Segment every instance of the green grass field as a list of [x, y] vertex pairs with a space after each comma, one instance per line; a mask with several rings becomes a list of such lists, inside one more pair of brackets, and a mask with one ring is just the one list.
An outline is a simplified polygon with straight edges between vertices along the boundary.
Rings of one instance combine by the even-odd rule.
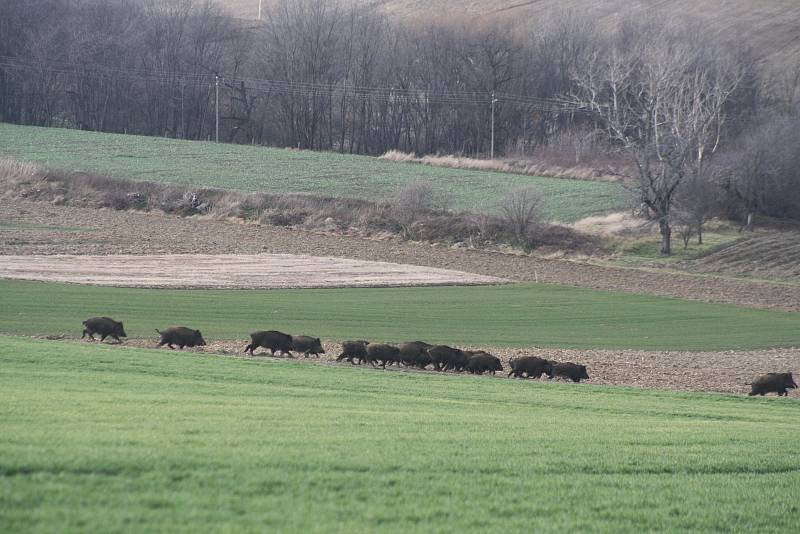
[[797, 435], [800, 403], [785, 399], [695, 394], [399, 372], [304, 364], [282, 360], [255, 361], [192, 354], [0, 337], [0, 414], [0, 532], [79, 532], [376, 532], [495, 532], [792, 531], [796, 526], [800, 503], [800, 442]]
[[515, 187], [533, 185], [545, 196], [545, 217], [566, 222], [623, 209], [623, 188], [618, 184], [535, 177], [503, 173], [461, 170], [385, 161], [370, 157], [236, 145], [185, 141], [161, 138], [85, 132], [74, 130], [20, 126], [0, 123], [0, 157], [11, 157], [61, 169], [104, 173], [125, 178], [264, 192], [298, 192], [372, 199], [389, 197], [405, 184], [420, 180], [430, 181], [436, 190], [451, 198], [455, 209], [491, 211], [498, 200]]
[[800, 346], [800, 314], [620, 293], [596, 291], [551, 285], [525, 284], [499, 286], [376, 289], [268, 290], [164, 290], [132, 289], [0, 280], [0, 332], [19, 335], [80, 335], [84, 318], [104, 314], [123, 321], [129, 337], [156, 338], [155, 329], [178, 324], [200, 329], [207, 339], [247, 339], [251, 331], [274, 328], [296, 334], [312, 334], [328, 340], [363, 339], [400, 342], [414, 339], [463, 345], [666, 350], [723, 350]]

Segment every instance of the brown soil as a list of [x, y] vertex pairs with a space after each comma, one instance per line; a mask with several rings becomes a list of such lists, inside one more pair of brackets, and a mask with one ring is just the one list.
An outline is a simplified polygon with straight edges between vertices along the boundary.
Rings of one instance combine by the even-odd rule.
[[127, 287], [228, 288], [294, 288], [367, 287], [493, 284], [507, 282], [502, 279], [456, 271], [382, 262], [372, 262], [337, 258], [279, 254], [243, 255], [126, 255], [107, 256], [72, 255], [44, 256], [18, 256], [0, 255], [0, 278], [79, 283], [107, 286]]
[[[455, 270], [518, 281], [533, 281], [718, 302], [754, 307], [800, 311], [800, 286], [784, 284], [646, 271], [588, 264], [574, 261], [544, 259], [531, 256], [440, 246], [389, 239], [367, 239], [362, 237], [222, 221], [205, 218], [179, 218], [158, 213], [125, 212], [56, 206], [46, 203], [0, 200], [0, 255], [108, 254], [296, 254], [388, 262]], [[20, 223], [51, 228], [19, 228]], [[54, 227], [64, 227], [72, 230], [59, 230]], [[89, 231], [73, 231], [84, 227]]]
[[[746, 384], [759, 375], [769, 372], [781, 372], [800, 369], [800, 349], [778, 349], [758, 351], [738, 352], [733, 351], [696, 353], [686, 352], [653, 352], [629, 350], [616, 351], [606, 350], [580, 350], [533, 348], [516, 349], [492, 347], [462, 347], [474, 350], [481, 348], [499, 357], [506, 371], [499, 374], [494, 378], [506, 377], [509, 368], [508, 361], [513, 358], [525, 355], [531, 355], [558, 361], [570, 361], [587, 365], [590, 379], [583, 383], [598, 385], [616, 385], [670, 390], [720, 392], [746, 394], [750, 389]], [[229, 340], [225, 341], [214, 341], [205, 347], [185, 350], [247, 358], [242, 352], [247, 340]], [[317, 359], [311, 357], [307, 361], [321, 364], [350, 366], [350, 363], [334, 363], [335, 358], [340, 352], [340, 344], [325, 342], [326, 354]], [[154, 348], [157, 340], [129, 340], [123, 346]], [[254, 358], [270, 357], [269, 353], [260, 348]], [[800, 398], [800, 390], [792, 390], [789, 395]], [[410, 372], [436, 372], [403, 369]], [[296, 355], [296, 359], [303, 359], [302, 355]], [[166, 353], [172, 352], [167, 348], [163, 348]], [[393, 367], [389, 370], [398, 370], [402, 368]]]

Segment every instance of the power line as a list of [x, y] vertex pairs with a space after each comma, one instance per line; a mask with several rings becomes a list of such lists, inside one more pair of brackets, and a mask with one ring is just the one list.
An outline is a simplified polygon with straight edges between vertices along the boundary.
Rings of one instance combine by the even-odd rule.
[[[347, 84], [263, 79], [219, 75], [220, 81], [230, 87], [243, 84], [247, 91], [263, 94], [305, 97], [328, 96], [369, 100], [384, 103], [405, 103], [417, 105], [428, 105], [439, 104], [459, 106], [483, 106], [503, 103], [515, 105], [533, 111], [566, 111], [576, 113], [588, 112], [579, 106], [563, 100], [502, 93], [422, 88], [361, 86]], [[32, 63], [14, 57], [0, 56], [0, 67], [10, 70], [44, 72], [100, 79], [148, 82], [164, 84], [180, 84], [211, 89], [216, 87], [216, 73], [190, 73], [160, 69], [142, 69], [104, 66], [87, 66], [62, 62], [45, 61]]]

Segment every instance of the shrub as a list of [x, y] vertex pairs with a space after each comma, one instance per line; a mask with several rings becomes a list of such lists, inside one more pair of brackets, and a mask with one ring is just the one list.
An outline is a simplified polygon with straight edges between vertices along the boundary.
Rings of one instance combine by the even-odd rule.
[[535, 247], [535, 232], [541, 223], [541, 209], [543, 197], [534, 187], [522, 187], [511, 191], [498, 203], [497, 208], [501, 218], [512, 235], [515, 243], [527, 251]]

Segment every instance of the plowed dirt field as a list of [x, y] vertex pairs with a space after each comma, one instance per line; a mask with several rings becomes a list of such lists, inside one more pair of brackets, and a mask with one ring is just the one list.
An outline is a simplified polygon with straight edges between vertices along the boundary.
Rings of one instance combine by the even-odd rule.
[[545, 259], [534, 256], [467, 249], [457, 249], [423, 243], [405, 242], [395, 239], [380, 239], [215, 220], [208, 218], [179, 218], [158, 213], [127, 212], [58, 206], [37, 202], [0, 200], [0, 255], [110, 255], [123, 254], [146, 255], [181, 254], [293, 254], [396, 263], [454, 270], [516, 281], [531, 281], [725, 303], [751, 307], [800, 311], [800, 285], [745, 280], [709, 275], [682, 274], [621, 268], [570, 261]]

